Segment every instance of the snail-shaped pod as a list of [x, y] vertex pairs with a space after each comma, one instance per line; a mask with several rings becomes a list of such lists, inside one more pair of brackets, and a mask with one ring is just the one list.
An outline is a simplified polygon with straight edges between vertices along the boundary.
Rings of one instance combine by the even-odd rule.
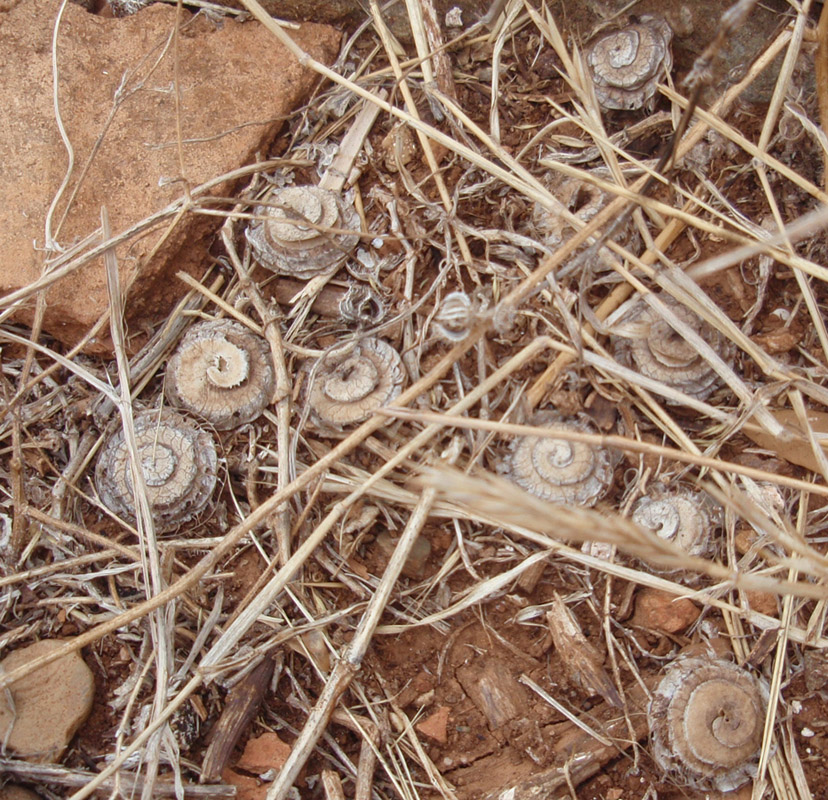
[[[170, 530], [200, 514], [206, 506], [216, 486], [218, 458], [212, 437], [183, 416], [171, 410], [152, 410], [136, 415], [134, 425], [138, 461], [142, 470], [150, 508], [156, 528], [160, 532]], [[135, 518], [134, 488], [128, 448], [125, 443], [123, 429], [119, 428], [105, 443], [98, 457], [95, 474], [95, 483], [102, 501], [115, 514], [134, 522]]]
[[309, 390], [308, 399], [314, 418], [322, 426], [338, 429], [367, 420], [376, 409], [393, 401], [401, 392], [405, 375], [401, 357], [393, 347], [382, 339], [366, 338], [344, 354], [333, 354], [324, 358], [317, 370]]
[[756, 764], [762, 741], [765, 715], [769, 694], [767, 685], [745, 670], [728, 661], [703, 657], [690, 657], [679, 659], [668, 667], [649, 704], [648, 714], [653, 756], [658, 765], [677, 782], [701, 789], [710, 788], [723, 792], [738, 788], [756, 773]]
[[380, 324], [386, 313], [385, 303], [380, 295], [367, 285], [353, 284], [339, 302], [339, 312], [344, 321], [361, 326], [374, 326]]
[[[550, 190], [563, 205], [585, 223], [592, 219], [607, 202], [607, 194], [595, 185], [573, 177], [550, 176], [546, 182]], [[558, 247], [572, 230], [570, 225], [560, 214], [536, 201], [533, 211], [533, 222], [544, 244], [551, 249]]]
[[712, 533], [720, 523], [720, 514], [708, 497], [702, 493], [694, 491], [686, 487], [670, 488], [655, 486], [649, 494], [638, 499], [633, 509], [632, 518], [635, 523], [654, 532], [660, 537], [670, 541], [689, 554], [695, 556], [702, 556], [712, 549]]
[[275, 380], [271, 352], [266, 341], [236, 321], [221, 319], [198, 323], [190, 329], [169, 361], [166, 372], [165, 392], [170, 404], [183, 408], [208, 421], [218, 430], [228, 430], [256, 419], [272, 399]]
[[[609, 450], [580, 442], [528, 435], [517, 438], [506, 461], [500, 468], [513, 482], [540, 498], [558, 503], [572, 503], [591, 507], [608, 489], [612, 481], [614, 465], [614, 460]], [[595, 433], [595, 429], [587, 416], [564, 417], [554, 412], [543, 412], [535, 417], [537, 427], [561, 428], [584, 433]]]
[[465, 292], [457, 291], [445, 295], [440, 302], [439, 306], [433, 320], [434, 329], [436, 333], [449, 342], [463, 341], [470, 332], [475, 322], [475, 310], [472, 299]]
[[[706, 399], [716, 389], [718, 382], [717, 374], [691, 343], [686, 340], [655, 310], [640, 300], [616, 329], [617, 335], [613, 339], [615, 356], [618, 361], [635, 369], [643, 375], [672, 387], [700, 400]], [[659, 299], [669, 308], [676, 317], [690, 328], [719, 355], [726, 358], [730, 356], [730, 348], [722, 335], [703, 321], [693, 312], [668, 295], [658, 295]]]
[[672, 56], [670, 46], [673, 32], [664, 18], [644, 14], [635, 22], [623, 28], [608, 32], [598, 38], [587, 49], [587, 60], [593, 80], [597, 100], [604, 109], [619, 110], [635, 110], [651, 104], [660, 76], [669, 72], [672, 66]]
[[247, 238], [259, 263], [276, 272], [304, 279], [331, 272], [343, 263], [353, 251], [359, 240], [359, 216], [337, 193], [315, 186], [291, 186], [275, 189], [266, 198], [268, 205], [257, 207], [255, 211], [260, 218], [251, 222], [246, 231]]

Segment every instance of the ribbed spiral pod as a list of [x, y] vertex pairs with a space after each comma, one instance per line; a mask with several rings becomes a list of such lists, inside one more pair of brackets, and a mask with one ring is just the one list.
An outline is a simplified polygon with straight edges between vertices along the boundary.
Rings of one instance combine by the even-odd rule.
[[679, 658], [667, 668], [649, 704], [648, 713], [653, 757], [662, 769], [676, 782], [699, 788], [713, 788], [723, 792], [740, 786], [756, 773], [756, 764], [761, 746], [768, 695], [768, 686], [745, 670], [728, 661], [703, 657]]

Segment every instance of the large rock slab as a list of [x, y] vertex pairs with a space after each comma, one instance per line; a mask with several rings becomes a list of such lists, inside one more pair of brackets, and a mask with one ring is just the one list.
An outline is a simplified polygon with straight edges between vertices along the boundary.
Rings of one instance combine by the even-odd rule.
[[[54, 216], [53, 236], [63, 249], [94, 233], [100, 224], [101, 205], [107, 206], [114, 235], [182, 197], [186, 184], [192, 187], [254, 161], [257, 152], [267, 153], [287, 115], [306, 97], [316, 78], [257, 22], [214, 21], [184, 13], [177, 51], [180, 112], [176, 109], [173, 35], [176, 8], [156, 3], [131, 17], [115, 19], [96, 16], [71, 3], [66, 6], [57, 41], [60, 111], [76, 156], [72, 177]], [[66, 172], [67, 158], [53, 113], [51, 39], [58, 6], [51, 0], [24, 0], [4, 16], [0, 31], [0, 174], [4, 191], [0, 220], [0, 296], [20, 288], [40, 277], [49, 254], [44, 251], [46, 214]], [[127, 317], [137, 328], [139, 321], [160, 319], [183, 293], [183, 284], [173, 276], [180, 269], [200, 275], [205, 268], [207, 241], [223, 220], [189, 212], [168, 232], [169, 222], [117, 248], [123, 286], [134, 280], [127, 304]], [[44, 329], [67, 344], [80, 339], [108, 305], [103, 260], [98, 260], [60, 280], [48, 290]], [[330, 62], [337, 52], [340, 33], [326, 26], [306, 23], [289, 35], [317, 60]], [[214, 196], [228, 196], [235, 187], [226, 182], [211, 190]], [[35, 303], [30, 300], [17, 318], [30, 323]], [[177, 143], [177, 119], [182, 136], [181, 163]], [[97, 352], [107, 352], [108, 340], [97, 341]]]
[[[91, 711], [94, 698], [94, 679], [92, 673], [78, 652], [74, 652], [28, 674], [11, 684], [8, 692], [0, 692], [0, 738], [17, 757], [40, 763], [57, 761], [74, 735]], [[62, 647], [66, 641], [54, 640], [42, 640], [13, 652], [0, 662], [0, 672], [10, 672]]]

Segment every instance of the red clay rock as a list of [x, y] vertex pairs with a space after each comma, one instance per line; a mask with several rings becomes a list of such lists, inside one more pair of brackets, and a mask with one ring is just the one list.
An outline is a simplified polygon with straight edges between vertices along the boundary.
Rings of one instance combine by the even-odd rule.
[[291, 747], [281, 740], [276, 733], [268, 732], [248, 741], [242, 755], [237, 763], [236, 768], [253, 773], [260, 774], [272, 769], [280, 770], [290, 753]]
[[236, 787], [236, 800], [266, 800], [267, 792], [270, 786], [270, 782], [263, 782], [255, 778], [236, 772], [229, 768], [225, 768], [221, 776], [223, 782]]
[[778, 616], [779, 610], [779, 605], [777, 596], [766, 592], [749, 590], [745, 592], [747, 602], [750, 608], [754, 611], [773, 617]]
[[686, 598], [677, 599], [671, 594], [651, 588], [643, 588], [636, 593], [635, 611], [631, 621], [632, 625], [666, 633], [678, 633], [690, 626], [699, 616], [700, 610], [693, 602]]
[[441, 744], [447, 743], [447, 725], [450, 712], [450, 708], [446, 706], [439, 706], [437, 710], [415, 726], [416, 730], [424, 736], [429, 738]]
[[[109, 210], [112, 233], [117, 234], [183, 196], [176, 132], [172, 34], [177, 9], [165, 4], [156, 4], [121, 20], [96, 16], [70, 2], [65, 10], [57, 45], [61, 114], [76, 156], [73, 176], [55, 215], [53, 233], [60, 246], [67, 247], [98, 230], [102, 204]], [[191, 188], [254, 160], [256, 152], [266, 153], [290, 111], [304, 99], [316, 79], [258, 22], [213, 21], [183, 13], [178, 50], [184, 177]], [[15, 256], [0, 263], [0, 296], [32, 283], [44, 271], [45, 215], [66, 171], [67, 155], [59, 137], [52, 106], [51, 39], [57, 7], [51, 0], [24, 0], [4, 16], [0, 29], [0, 151], [6, 154], [0, 162], [4, 199], [0, 213], [0, 249]], [[199, 276], [205, 269], [207, 240], [223, 220], [189, 212], [180, 220], [151, 258], [147, 258], [163, 237], [169, 221], [117, 248], [123, 287], [135, 278], [126, 306], [133, 331], [145, 320], [160, 320], [185, 290], [174, 274], [180, 269]], [[108, 306], [105, 277], [101, 258], [62, 279], [48, 291], [45, 330], [68, 344], [77, 341]], [[300, 46], [320, 61], [330, 61], [337, 52], [340, 33], [326, 26], [309, 24], [288, 32]], [[56, 229], [99, 136], [104, 136], [60, 229]], [[35, 299], [29, 299], [17, 318], [29, 323]], [[212, 189], [213, 195], [228, 196], [235, 187], [225, 182]], [[106, 124], [122, 79], [121, 101], [108, 128]], [[93, 350], [106, 353], [109, 344], [101, 340]]]
[[[0, 692], [0, 738], [18, 757], [38, 763], [57, 761], [75, 733], [91, 712], [94, 696], [94, 677], [79, 653], [75, 652], [24, 676], [10, 685], [11, 705], [6, 692]], [[0, 672], [9, 672], [64, 645], [65, 641], [52, 639], [39, 641], [31, 645], [14, 651], [0, 662]]]

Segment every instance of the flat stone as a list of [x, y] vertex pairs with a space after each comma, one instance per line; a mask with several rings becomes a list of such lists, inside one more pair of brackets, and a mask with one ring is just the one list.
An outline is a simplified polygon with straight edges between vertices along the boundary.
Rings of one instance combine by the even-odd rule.
[[[9, 703], [7, 692], [0, 692], [0, 738], [16, 756], [37, 763], [57, 762], [77, 730], [91, 712], [95, 691], [93, 674], [78, 652], [74, 652], [30, 673], [9, 686], [13, 704]], [[9, 672], [63, 646], [67, 640], [42, 640], [13, 652], [0, 662], [0, 673]]]
[[634, 626], [665, 633], [677, 633], [684, 630], [696, 621], [700, 613], [699, 609], [693, 602], [686, 598], [676, 599], [674, 595], [658, 590], [650, 588], [642, 588], [636, 593], [635, 610], [630, 622]]
[[278, 734], [267, 732], [248, 741], [240, 758], [236, 765], [237, 769], [257, 774], [264, 773], [272, 769], [279, 770], [284, 765], [291, 751], [290, 746], [279, 738]]
[[[112, 232], [116, 235], [183, 196], [186, 182], [191, 188], [254, 161], [257, 153], [267, 153], [288, 114], [306, 97], [317, 76], [298, 62], [259, 22], [213, 21], [183, 13], [178, 48], [183, 175], [179, 162], [172, 34], [177, 10], [166, 4], [154, 4], [131, 16], [117, 19], [94, 16], [72, 2], [66, 6], [57, 41], [60, 111], [74, 151], [74, 171], [53, 218], [52, 236], [65, 249], [99, 229], [102, 204], [108, 209]], [[50, 0], [24, 0], [4, 15], [0, 30], [0, 150], [7, 155], [0, 162], [4, 199], [0, 213], [0, 248], [14, 257], [0, 263], [0, 296], [28, 285], [44, 272], [45, 217], [67, 169], [67, 156], [52, 112], [51, 41], [57, 6]], [[117, 247], [122, 287], [132, 283], [125, 309], [132, 331], [163, 318], [186, 289], [174, 275], [179, 269], [200, 277], [208, 263], [207, 245], [223, 219], [187, 212], [170, 231], [171, 219]], [[80, 339], [108, 306], [104, 264], [100, 258], [65, 277], [48, 290], [44, 330], [69, 345]], [[288, 33], [300, 47], [320, 61], [331, 61], [338, 49], [340, 32], [324, 25], [306, 24]], [[28, 299], [16, 318], [29, 324], [33, 318], [34, 298]], [[228, 197], [237, 187], [226, 180], [212, 189], [211, 195]], [[90, 351], [105, 353], [111, 348], [104, 336]]]
[[415, 727], [420, 734], [441, 744], [446, 744], [447, 740], [447, 727], [450, 711], [449, 706], [441, 706], [435, 711], [422, 721], [418, 723]]

